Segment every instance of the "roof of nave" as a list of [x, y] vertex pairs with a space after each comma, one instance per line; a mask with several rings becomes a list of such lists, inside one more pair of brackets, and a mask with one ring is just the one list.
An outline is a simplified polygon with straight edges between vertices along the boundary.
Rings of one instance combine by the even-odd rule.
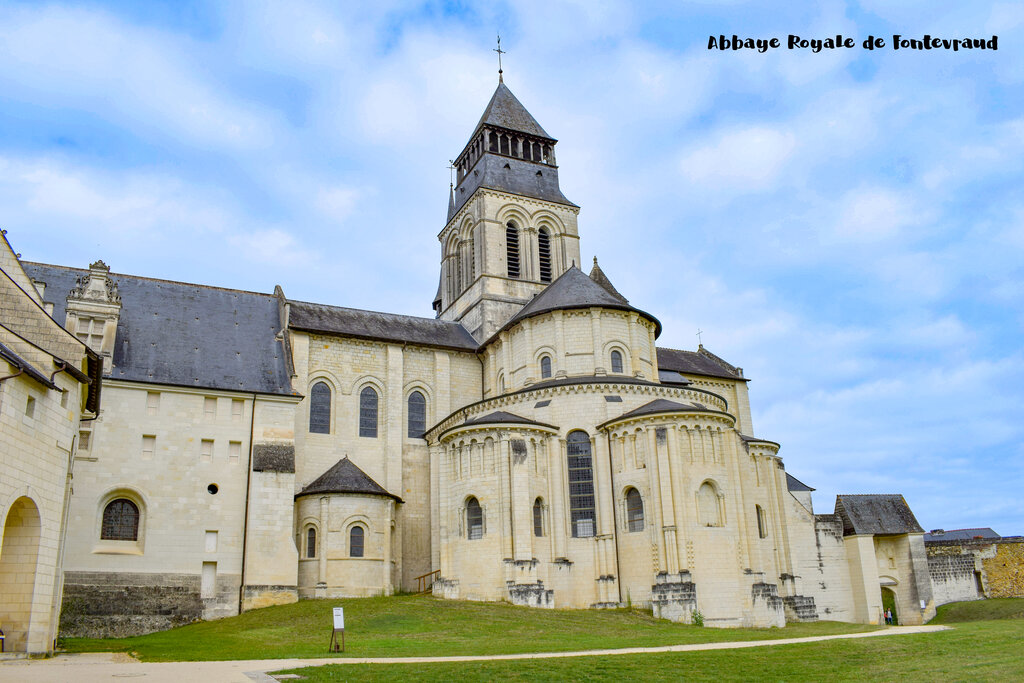
[[346, 455], [323, 474], [301, 490], [295, 497], [299, 497], [314, 494], [354, 494], [388, 496], [402, 503], [401, 497], [387, 491], [356, 465]]
[[463, 326], [456, 322], [318, 304], [290, 300], [289, 327], [309, 331], [335, 334], [368, 339], [417, 344], [475, 352], [479, 344]]
[[514, 414], [504, 411], [498, 411], [466, 420], [461, 426], [493, 424], [527, 424], [553, 428], [557, 430], [557, 427], [518, 416]]
[[708, 351], [701, 345], [696, 352], [661, 347], [657, 347], [657, 358], [659, 370], [675, 371], [681, 373], [723, 378], [735, 380], [748, 381], [743, 375], [741, 370]]
[[888, 535], [912, 533], [922, 533], [923, 529], [919, 524], [902, 495], [896, 494], [870, 494], [850, 495], [846, 494], [837, 496], [835, 508], [835, 512], [843, 521], [844, 535]]
[[805, 484], [788, 473], [786, 473], [787, 481], [787, 491], [815, 491], [815, 489]]
[[483, 126], [494, 126], [553, 140], [504, 83], [500, 81], [474, 131]]
[[538, 294], [504, 325], [502, 329], [507, 329], [524, 319], [557, 310], [566, 310], [596, 307], [636, 312], [653, 321], [656, 327], [655, 336], [661, 333], [661, 323], [650, 314], [629, 305], [620, 295], [616, 296], [582, 272], [577, 266], [571, 266], [568, 270]]
[[[122, 305], [115, 341], [110, 378], [142, 382], [269, 394], [293, 395], [282, 344], [276, 337], [281, 331], [277, 300], [273, 295], [112, 273], [117, 283]], [[53, 304], [53, 318], [62, 324], [65, 320], [66, 298], [80, 276], [88, 274], [89, 270], [26, 262], [24, 267], [31, 277], [46, 284], [44, 300]]]

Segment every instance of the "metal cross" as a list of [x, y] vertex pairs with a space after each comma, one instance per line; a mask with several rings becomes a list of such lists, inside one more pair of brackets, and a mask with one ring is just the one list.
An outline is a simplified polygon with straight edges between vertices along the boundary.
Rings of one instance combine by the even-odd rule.
[[699, 345], [702, 345], [702, 341], [701, 336], [703, 332], [703, 331], [698, 328], [696, 335], [698, 338]]
[[453, 160], [449, 160], [449, 164], [448, 167], [450, 171], [450, 182], [453, 186], [454, 182], [454, 174], [455, 166]]
[[503, 74], [501, 59], [501, 55], [508, 52], [501, 50], [500, 39], [500, 33], [497, 37], [497, 48], [492, 51], [498, 52], [499, 70], [499, 80], [502, 80], [502, 72]]

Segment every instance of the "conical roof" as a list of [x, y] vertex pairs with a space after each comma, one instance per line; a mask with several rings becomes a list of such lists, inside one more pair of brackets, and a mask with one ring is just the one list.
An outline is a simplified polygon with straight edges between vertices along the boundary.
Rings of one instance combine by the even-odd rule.
[[446, 222], [450, 222], [455, 214], [456, 213], [454, 191], [454, 187], [450, 185], [450, 191], [448, 207], [447, 216]]
[[323, 474], [300, 491], [296, 497], [314, 494], [339, 493], [374, 495], [390, 497], [401, 502], [401, 498], [389, 492], [382, 487], [345, 456]]
[[553, 140], [526, 109], [503, 82], [499, 83], [478, 124], [477, 129], [484, 125], [503, 128]]
[[628, 304], [628, 300], [623, 296], [618, 291], [612, 284], [598, 264], [597, 258], [595, 255], [593, 266], [589, 275], [590, 279], [600, 285], [611, 294], [619, 299], [624, 303]]

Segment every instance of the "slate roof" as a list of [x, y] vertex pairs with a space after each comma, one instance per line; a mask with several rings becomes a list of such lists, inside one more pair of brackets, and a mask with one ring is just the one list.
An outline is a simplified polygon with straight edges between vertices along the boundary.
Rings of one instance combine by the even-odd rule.
[[722, 412], [707, 407], [699, 403], [693, 402], [679, 402], [666, 399], [657, 399], [632, 410], [627, 412], [603, 424], [606, 424], [640, 416], [666, 413], [683, 412]]
[[[294, 395], [282, 344], [276, 337], [281, 331], [277, 299], [272, 295], [111, 273], [118, 285], [122, 306], [116, 337], [110, 378], [142, 382], [269, 394]], [[27, 262], [22, 264], [31, 278], [46, 283], [44, 301], [53, 304], [53, 318], [63, 324], [65, 320], [66, 297], [80, 276], [87, 274], [88, 270]]]
[[808, 486], [788, 473], [786, 474], [787, 480], [787, 489], [790, 491], [814, 491], [815, 489]]
[[529, 419], [521, 417], [505, 411], [497, 411], [489, 414], [466, 420], [461, 426], [484, 424], [531, 424], [555, 429], [555, 426], [542, 423]]
[[50, 389], [60, 389], [57, 385], [52, 382], [41, 372], [30, 363], [4, 344], [0, 342], [0, 359], [2, 359], [39, 383]]
[[966, 528], [968, 529], [945, 530], [937, 529], [925, 534], [924, 539], [925, 542], [938, 541], [955, 541], [972, 540], [978, 538], [989, 540], [995, 540], [1003, 538], [991, 528]]
[[524, 133], [554, 141], [527, 110], [504, 83], [500, 81], [474, 131], [485, 125], [503, 128]]
[[485, 152], [477, 161], [454, 190], [455, 213], [460, 209], [473, 194], [477, 188], [484, 187], [512, 194], [525, 196], [574, 207], [578, 206], [564, 196], [559, 186], [558, 171], [556, 166]]
[[923, 531], [902, 495], [896, 494], [865, 494], [861, 495], [838, 495], [836, 501], [835, 512], [843, 521], [844, 535], [888, 535], [912, 533], [922, 533]]
[[329, 333], [375, 340], [401, 342], [473, 352], [477, 350], [478, 344], [469, 332], [457, 322], [325, 305], [290, 300], [289, 324], [291, 328], [315, 332]]
[[682, 373], [747, 381], [739, 369], [731, 365], [700, 346], [696, 352], [661, 347], [657, 347], [657, 358], [659, 370], [668, 370]]
[[661, 333], [661, 323], [651, 315], [624, 302], [622, 298], [615, 296], [576, 267], [572, 266], [557, 279], [545, 288], [504, 325], [502, 329], [507, 329], [524, 319], [557, 310], [565, 310], [598, 307], [636, 312], [655, 322], [656, 327], [655, 336]]
[[660, 382], [666, 384], [689, 385], [693, 383], [692, 381], [686, 378], [677, 371], [671, 370], [666, 370], [659, 368], [658, 373]]
[[294, 498], [298, 498], [305, 495], [339, 493], [386, 496], [402, 502], [400, 497], [389, 492], [376, 482], [345, 456], [323, 474], [301, 490]]
[[589, 275], [590, 279], [600, 285], [614, 297], [620, 300], [623, 304], [628, 304], [628, 300], [613, 286], [609, 279], [600, 267], [596, 256], [594, 256], [592, 269]]

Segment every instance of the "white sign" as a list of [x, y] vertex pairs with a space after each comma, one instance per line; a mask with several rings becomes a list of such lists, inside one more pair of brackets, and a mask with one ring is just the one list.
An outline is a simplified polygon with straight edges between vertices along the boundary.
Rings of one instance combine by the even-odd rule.
[[344, 630], [344, 612], [342, 607], [333, 607], [333, 619], [334, 629], [339, 630], [339, 629]]

